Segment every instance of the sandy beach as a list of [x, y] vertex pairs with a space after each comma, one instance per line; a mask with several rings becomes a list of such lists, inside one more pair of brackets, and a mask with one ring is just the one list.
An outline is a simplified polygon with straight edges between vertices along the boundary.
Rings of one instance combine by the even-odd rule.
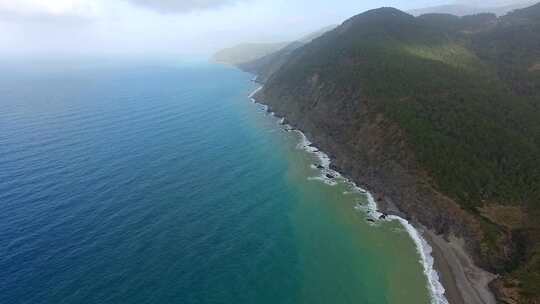
[[497, 276], [475, 266], [470, 257], [468, 256], [463, 248], [463, 241], [453, 237], [448, 241], [429, 230], [424, 230], [423, 236], [428, 242], [433, 250], [432, 254], [435, 262], [435, 268], [439, 274], [441, 282], [445, 289], [445, 295], [450, 304], [496, 304], [495, 298], [489, 289], [488, 284]]

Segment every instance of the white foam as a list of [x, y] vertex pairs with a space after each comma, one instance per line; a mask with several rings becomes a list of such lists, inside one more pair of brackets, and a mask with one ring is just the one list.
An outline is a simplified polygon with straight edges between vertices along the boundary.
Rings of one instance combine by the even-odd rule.
[[[431, 254], [432, 249], [427, 242], [414, 227], [406, 220], [398, 216], [391, 215], [386, 217], [386, 221], [391, 221], [396, 220], [403, 226], [415, 244], [420, 258], [419, 262], [422, 264], [424, 272], [428, 282], [428, 287], [431, 298], [431, 304], [450, 304], [444, 295], [445, 290], [440, 282], [438, 274], [434, 267], [434, 260]], [[304, 133], [298, 130], [294, 130], [300, 135], [300, 141], [296, 148], [302, 149], [317, 156], [323, 169], [321, 170], [322, 176], [307, 178], [311, 180], [319, 180], [329, 185], [334, 186], [338, 184], [337, 180], [326, 177], [326, 173], [338, 178], [343, 179], [340, 173], [331, 169], [330, 168], [331, 161], [328, 155], [313, 146]], [[359, 187], [350, 179], [343, 180], [350, 185], [353, 192], [364, 194], [367, 198], [367, 204], [357, 204], [354, 209], [363, 211], [375, 221], [369, 224], [375, 225], [383, 214], [378, 211], [377, 204], [371, 194], [366, 190]], [[252, 97], [263, 88], [263, 85], [253, 92], [250, 96], [253, 102], [258, 102]], [[286, 130], [292, 130], [291, 125], [285, 125]], [[267, 111], [268, 107], [263, 107]], [[313, 164], [312, 168], [317, 168]]]
[[373, 214], [378, 217], [379, 217], [383, 214], [378, 211], [378, 207], [371, 193], [367, 192], [364, 194], [366, 194], [367, 200], [368, 202], [366, 206], [367, 210], [371, 211], [371, 214]]
[[[431, 304], [447, 304], [449, 303], [444, 295], [445, 290], [440, 282], [438, 273], [434, 268], [434, 260], [432, 256], [432, 248], [422, 236], [416, 228], [405, 219], [394, 215], [389, 215], [386, 219], [390, 221], [396, 220], [403, 226], [415, 244], [417, 251], [420, 256], [419, 262], [422, 264], [424, 273], [428, 281], [428, 287], [431, 298]], [[368, 202], [363, 208], [362, 210], [367, 210], [370, 217], [378, 219], [382, 214], [377, 209], [377, 205], [373, 197], [369, 192], [365, 192]], [[361, 191], [366, 191], [358, 187], [355, 187]], [[358, 210], [362, 208], [354, 208]]]
[[396, 220], [400, 222], [402, 226], [404, 226], [406, 230], [415, 243], [417, 250], [420, 256], [420, 263], [423, 265], [424, 273], [428, 280], [428, 286], [430, 293], [432, 304], [447, 304], [449, 303], [444, 295], [445, 290], [440, 282], [438, 273], [434, 268], [434, 260], [432, 256], [432, 248], [414, 227], [406, 220], [400, 217], [392, 215], [388, 217], [391, 220]]
[[330, 166], [331, 162], [329, 156], [312, 145], [312, 142], [308, 140], [304, 133], [298, 130], [294, 130], [300, 135], [300, 141], [298, 145], [297, 144], [297, 148], [302, 149], [317, 156], [322, 167], [328, 171], [326, 172], [335, 176], [340, 176], [340, 174], [339, 173], [332, 170], [330, 170]]
[[257, 88], [247, 97], [249, 98], [254, 102], [255, 102], [254, 97], [257, 93], [263, 89], [263, 86], [261, 86]]
[[[432, 249], [425, 239], [420, 234], [418, 230], [406, 220], [398, 216], [392, 215], [386, 217], [387, 221], [397, 220], [405, 229], [415, 244], [417, 251], [420, 256], [420, 260], [419, 261], [423, 267], [424, 274], [428, 281], [428, 287], [430, 294], [432, 304], [449, 304], [445, 296], [444, 297], [445, 290], [440, 282], [438, 274], [434, 267], [434, 260], [431, 254], [432, 253]], [[355, 209], [364, 211], [373, 219], [379, 220], [382, 214], [378, 209], [377, 204], [373, 197], [370, 193], [363, 189], [354, 185], [355, 190], [366, 195], [367, 199], [367, 204], [364, 205], [356, 204]]]
[[339, 183], [338, 182], [332, 179], [326, 177], [321, 176], [318, 176], [314, 177], [308, 177], [308, 180], [313, 180], [320, 181], [330, 186], [335, 186]]
[[[317, 157], [319, 162], [318, 166], [323, 167], [320, 170], [320, 175], [316, 177], [309, 177], [308, 180], [316, 180], [321, 181], [328, 185], [332, 186], [336, 186], [338, 183], [337, 179], [343, 179], [340, 173], [330, 168], [331, 161], [329, 156], [312, 145], [312, 142], [308, 140], [304, 133], [298, 130], [294, 130], [300, 135], [300, 141], [297, 146], [298, 149], [302, 149], [309, 153], [313, 154]], [[316, 169], [320, 169], [312, 163], [311, 168]]]

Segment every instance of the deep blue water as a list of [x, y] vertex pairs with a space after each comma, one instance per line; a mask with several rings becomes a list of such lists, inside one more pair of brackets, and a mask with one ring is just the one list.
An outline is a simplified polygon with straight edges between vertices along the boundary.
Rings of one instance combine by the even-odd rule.
[[[249, 103], [247, 96], [254, 88], [249, 75], [226, 67], [200, 63], [170, 65], [158, 64], [86, 65], [8, 66], [10, 72], [0, 76], [0, 303], [247, 303], [327, 303], [328, 299], [343, 297], [338, 303], [387, 303], [391, 264], [379, 265], [373, 262], [382, 256], [365, 248], [358, 254], [354, 230], [340, 238], [330, 227], [342, 227], [320, 214], [335, 216], [332, 211], [313, 209], [313, 218], [297, 217], [299, 204], [303, 192], [291, 180], [290, 146], [257, 106]], [[324, 227], [327, 239], [319, 239], [316, 227]], [[335, 268], [343, 274], [343, 281], [331, 277]], [[344, 262], [353, 258], [364, 253], [359, 262]], [[329, 241], [339, 239], [334, 248]], [[365, 294], [365, 299], [357, 299], [357, 294]], [[421, 272], [415, 265], [411, 273]], [[315, 251], [314, 262], [308, 258]], [[314, 202], [320, 196], [312, 193]], [[309, 262], [315, 265], [307, 272]], [[311, 251], [305, 248], [322, 248]]]

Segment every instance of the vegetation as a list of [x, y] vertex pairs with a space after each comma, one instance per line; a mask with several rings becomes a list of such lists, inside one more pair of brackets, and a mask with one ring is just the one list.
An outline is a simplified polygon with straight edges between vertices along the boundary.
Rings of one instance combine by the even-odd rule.
[[482, 216], [480, 208], [488, 204], [518, 207], [511, 210], [523, 210], [526, 216], [523, 224], [512, 227], [512, 234], [521, 236], [518, 254], [506, 265], [493, 265], [494, 269], [504, 273], [508, 279], [518, 279], [523, 296], [531, 301], [540, 299], [540, 56], [540, 4], [499, 18], [488, 14], [460, 18], [447, 15], [428, 15], [417, 18], [391, 8], [375, 10], [351, 18], [340, 27], [292, 53], [287, 64], [269, 80], [269, 86], [289, 83], [301, 86], [316, 75], [318, 80], [342, 91], [358, 91], [367, 99], [376, 101], [377, 110], [399, 124], [406, 133], [418, 159], [433, 178], [436, 187], [479, 218], [485, 231], [483, 247], [485, 256], [497, 246], [504, 230], [503, 224]]

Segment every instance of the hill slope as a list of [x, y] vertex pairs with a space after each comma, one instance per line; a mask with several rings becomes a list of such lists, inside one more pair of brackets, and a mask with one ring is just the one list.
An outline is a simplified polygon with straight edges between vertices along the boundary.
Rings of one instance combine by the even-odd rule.
[[241, 69], [258, 75], [257, 79], [260, 83], [266, 81], [270, 76], [278, 71], [288, 60], [294, 51], [335, 28], [336, 26], [332, 25], [310, 34], [289, 44], [285, 47], [276, 52], [267, 55], [258, 59], [242, 63], [238, 65]]
[[331, 155], [337, 168], [376, 193], [380, 204], [392, 211], [394, 204], [414, 222], [446, 236], [454, 235], [465, 240], [467, 249], [478, 266], [503, 276], [491, 285], [499, 300], [509, 303], [538, 303], [540, 299], [540, 109], [540, 33], [538, 26], [540, 4], [499, 18], [489, 14], [460, 18], [447, 15], [430, 15], [417, 18], [392, 8], [384, 8], [363, 13], [348, 20], [339, 27], [308, 44], [287, 54], [278, 69], [262, 65], [258, 68], [267, 80], [264, 88], [257, 97], [312, 138], [314, 142]]
[[288, 45], [287, 41], [282, 43], [247, 43], [241, 44], [228, 48], [219, 51], [213, 56], [213, 60], [220, 63], [230, 64], [235, 65], [255, 60], [265, 56], [273, 53], [279, 50]]
[[236, 46], [218, 51], [213, 57], [214, 61], [221, 63], [236, 65], [247, 71], [253, 72], [258, 71], [260, 81], [278, 70], [281, 65], [285, 63], [290, 54], [295, 50], [317, 38], [337, 26], [333, 25], [321, 29], [292, 42], [276, 43], [248, 43], [240, 44]]
[[412, 9], [409, 13], [413, 15], [418, 16], [425, 14], [439, 13], [442, 14], [450, 14], [458, 16], [462, 16], [485, 13], [492, 13], [500, 16], [508, 13], [514, 10], [524, 8], [530, 6], [536, 2], [528, 0], [530, 1], [517, 1], [517, 3], [508, 5], [488, 6], [479, 6], [458, 4], [437, 6], [413, 10]]

